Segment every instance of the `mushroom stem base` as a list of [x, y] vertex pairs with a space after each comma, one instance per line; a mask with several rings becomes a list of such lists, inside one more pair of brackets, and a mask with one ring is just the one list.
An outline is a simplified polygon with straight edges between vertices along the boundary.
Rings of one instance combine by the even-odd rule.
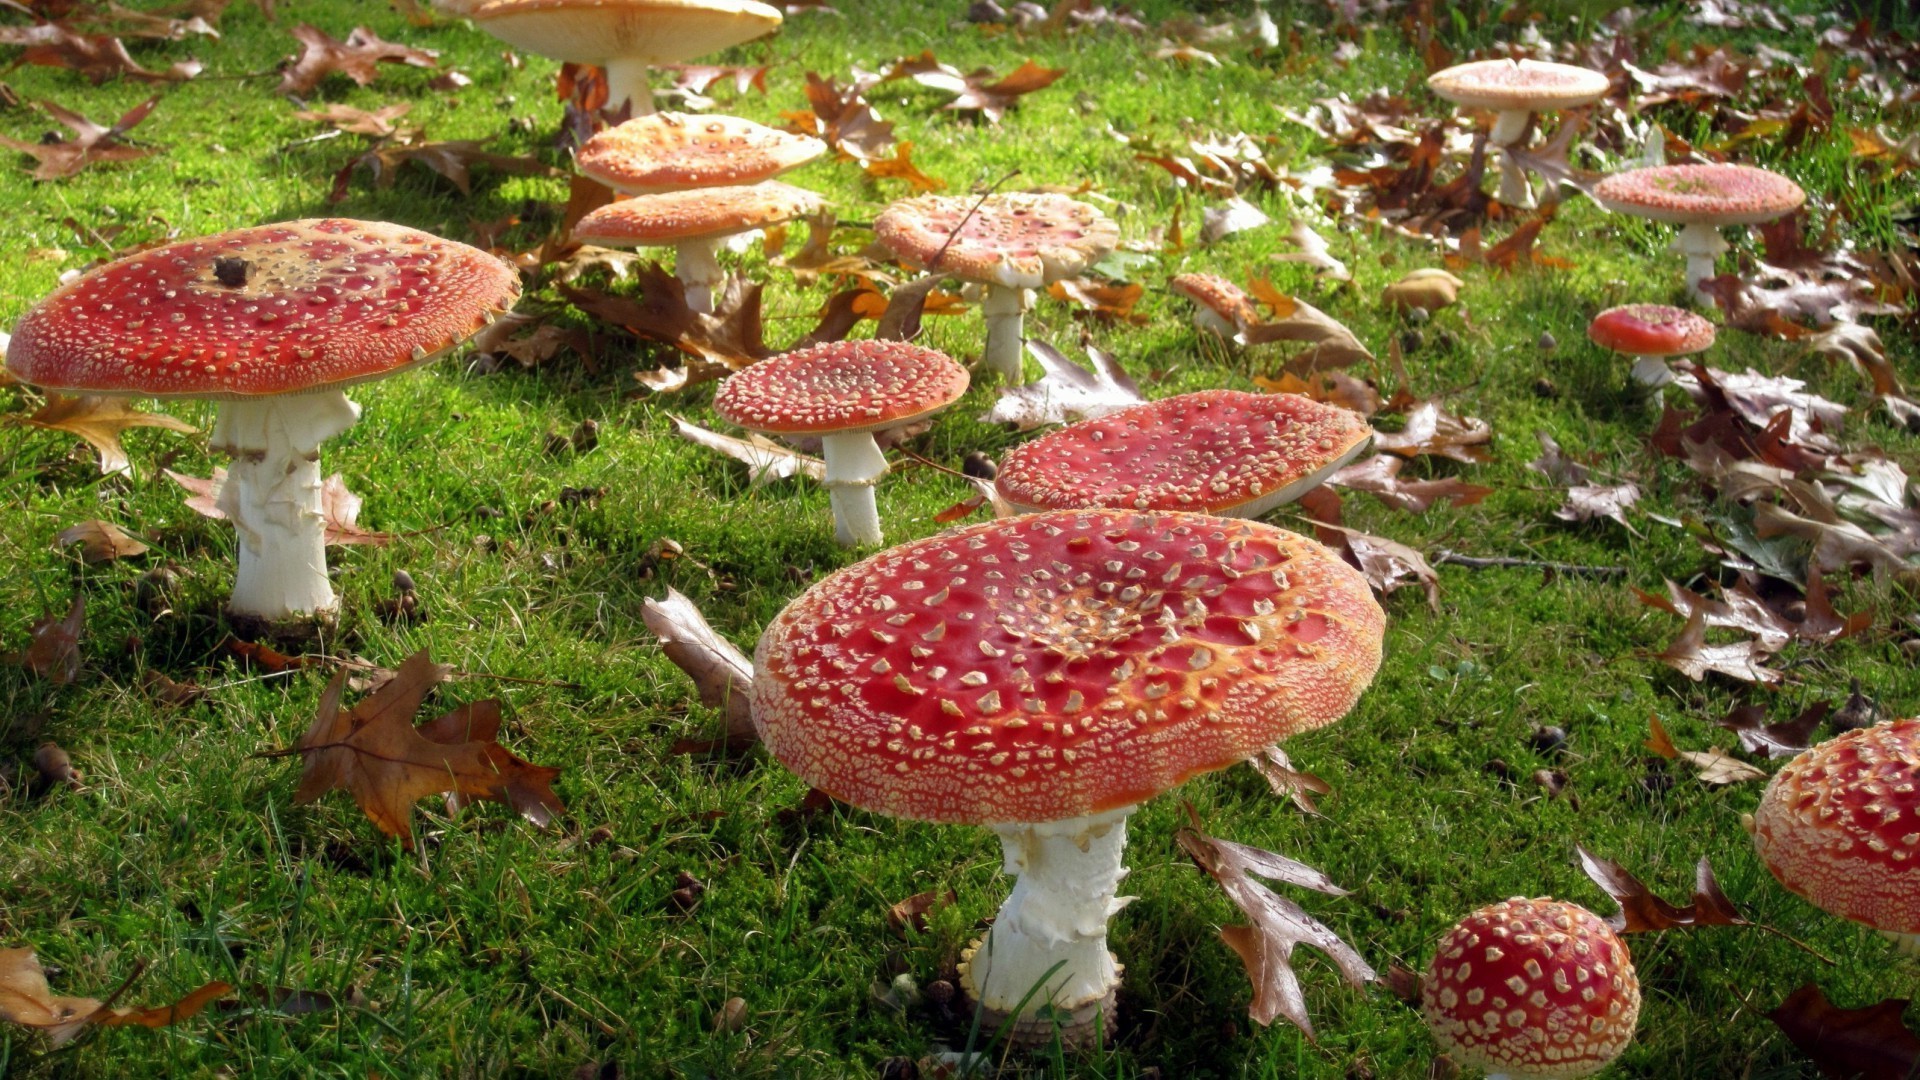
[[1700, 288], [1700, 281], [1715, 277], [1715, 264], [1718, 256], [1730, 248], [1716, 226], [1695, 222], [1684, 226], [1672, 246], [1672, 250], [1682, 253], [1686, 258], [1685, 278], [1689, 294], [1694, 303], [1701, 306], [1713, 306], [1713, 297]]
[[1908, 956], [1920, 957], [1920, 933], [1908, 933], [1884, 932], [1885, 936], [1893, 943], [1897, 951]]
[[1035, 1016], [1016, 1016], [1004, 1011], [981, 1006], [981, 1026], [984, 1031], [1004, 1031], [1007, 1042], [1016, 1048], [1044, 1047], [1057, 1038], [1066, 1049], [1083, 1049], [1112, 1043], [1117, 992], [1110, 989], [1103, 998], [1069, 1011], [1054, 1005]]
[[1007, 385], [1018, 386], [1024, 382], [1023, 359], [1023, 328], [1024, 314], [1032, 305], [1032, 291], [1022, 288], [988, 284], [981, 309], [986, 321], [986, 337], [984, 359], [987, 367], [1001, 374]]
[[724, 282], [725, 274], [717, 259], [715, 239], [709, 237], [683, 241], [676, 246], [675, 276], [682, 282], [688, 307], [696, 313], [710, 314], [714, 311], [713, 290]]
[[872, 433], [863, 431], [852, 433], [838, 433], [822, 436], [822, 454], [826, 467], [825, 484], [828, 488], [837, 541], [843, 546], [878, 545], [884, 540], [878, 516], [875, 488], [889, 467]]
[[647, 62], [631, 59], [613, 59], [605, 65], [609, 93], [608, 107], [618, 109], [623, 101], [630, 102], [630, 117], [639, 117], [651, 114], [655, 111], [650, 86], [650, 70]]
[[1245, 346], [1247, 342], [1243, 327], [1220, 313], [1204, 305], [1198, 305], [1194, 313], [1193, 323], [1197, 330], [1213, 333], [1238, 346]]

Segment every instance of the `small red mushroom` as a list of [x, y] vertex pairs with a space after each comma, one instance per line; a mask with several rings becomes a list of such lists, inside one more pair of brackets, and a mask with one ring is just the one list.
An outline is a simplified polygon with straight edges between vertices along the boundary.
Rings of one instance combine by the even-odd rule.
[[1710, 304], [1712, 299], [1698, 286], [1700, 281], [1713, 277], [1715, 259], [1729, 247], [1718, 231], [1723, 226], [1753, 224], [1774, 220], [1799, 208], [1806, 198], [1803, 190], [1790, 179], [1762, 168], [1733, 164], [1667, 165], [1636, 169], [1603, 178], [1593, 189], [1593, 198], [1608, 210], [1684, 226], [1671, 249], [1686, 255], [1686, 285], [1695, 303]]
[[594, 135], [576, 153], [576, 165], [583, 174], [619, 192], [636, 195], [717, 186], [756, 184], [786, 173], [819, 157], [828, 147], [820, 139], [767, 127], [743, 118], [716, 115], [698, 116], [664, 112], [638, 117]]
[[1228, 279], [1211, 273], [1191, 272], [1177, 275], [1169, 282], [1173, 291], [1193, 301], [1195, 305], [1193, 320], [1196, 329], [1212, 332], [1235, 344], [1244, 346], [1247, 342], [1245, 332], [1248, 326], [1258, 321], [1258, 314], [1249, 295]]
[[1611, 308], [1601, 312], [1590, 322], [1587, 333], [1591, 341], [1603, 348], [1635, 357], [1631, 375], [1634, 380], [1648, 386], [1660, 386], [1672, 380], [1672, 372], [1665, 362], [1667, 358], [1697, 353], [1711, 347], [1716, 337], [1715, 325], [1696, 313], [1665, 305], [1636, 304]]
[[775, 180], [756, 184], [697, 188], [642, 195], [609, 203], [588, 213], [575, 225], [572, 236], [577, 242], [617, 247], [674, 246], [676, 250], [675, 276], [684, 284], [687, 307], [698, 313], [713, 312], [712, 290], [726, 277], [716, 258], [720, 243], [733, 235], [812, 215], [824, 205], [822, 196]]

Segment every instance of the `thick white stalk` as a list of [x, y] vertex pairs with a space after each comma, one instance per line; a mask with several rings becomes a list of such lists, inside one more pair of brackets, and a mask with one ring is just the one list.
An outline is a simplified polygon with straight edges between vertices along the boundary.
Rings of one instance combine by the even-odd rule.
[[228, 610], [234, 615], [268, 621], [331, 614], [337, 602], [327, 577], [319, 447], [324, 440], [344, 432], [358, 420], [360, 408], [337, 391], [221, 402], [211, 438], [212, 448], [232, 456], [227, 476], [217, 495], [216, 505], [234, 524], [239, 542], [235, 584]]
[[1643, 356], [1636, 356], [1631, 370], [1631, 376], [1634, 381], [1649, 387], [1659, 387], [1673, 381], [1674, 377], [1668, 362], [1663, 358]]
[[1489, 144], [1501, 150], [1501, 180], [1498, 197], [1502, 203], [1519, 208], [1533, 209], [1535, 201], [1526, 173], [1506, 151], [1517, 144], [1525, 133], [1531, 113], [1526, 110], [1506, 110], [1500, 112], [1488, 138]]
[[1013, 1025], [1015, 1038], [1049, 1039], [1056, 1019], [1071, 1042], [1085, 1039], [1097, 1014], [1111, 1010], [1122, 969], [1107, 947], [1107, 921], [1131, 899], [1115, 896], [1126, 871], [1121, 863], [1130, 806], [1095, 815], [1041, 824], [1019, 823], [991, 826], [1003, 841], [1004, 870], [1018, 879], [985, 938], [968, 951], [960, 969], [964, 986], [994, 1022]]
[[1885, 936], [1893, 942], [1897, 951], [1907, 956], [1920, 957], [1920, 933], [1883, 932]]
[[871, 431], [825, 435], [822, 440], [822, 454], [826, 468], [825, 484], [828, 488], [837, 541], [844, 546], [879, 545], [883, 538], [877, 511], [875, 487], [888, 470], [888, 465]]
[[1686, 282], [1690, 296], [1697, 305], [1713, 306], [1713, 298], [1698, 286], [1701, 281], [1715, 276], [1715, 263], [1718, 256], [1730, 248], [1717, 226], [1694, 222], [1685, 224], [1670, 249], [1682, 253], [1686, 258]]
[[1197, 329], [1216, 334], [1234, 344], [1243, 346], [1247, 343], [1242, 329], [1237, 323], [1204, 304], [1200, 304], [1196, 307], [1193, 317], [1193, 323]]
[[650, 84], [650, 71], [647, 62], [631, 59], [613, 59], [604, 65], [609, 91], [608, 108], [618, 109], [622, 103], [630, 101], [630, 117], [641, 117], [655, 112]]
[[1007, 385], [1016, 386], [1023, 383], [1023, 316], [1032, 305], [1032, 290], [989, 283], [986, 288], [981, 310], [986, 321], [986, 337], [984, 356], [987, 366], [1002, 375]]
[[717, 260], [717, 238], [702, 237], [682, 241], [676, 247], [676, 259], [675, 274], [684, 287], [686, 301], [690, 309], [700, 314], [711, 314], [713, 310], [713, 290], [724, 282], [724, 272]]

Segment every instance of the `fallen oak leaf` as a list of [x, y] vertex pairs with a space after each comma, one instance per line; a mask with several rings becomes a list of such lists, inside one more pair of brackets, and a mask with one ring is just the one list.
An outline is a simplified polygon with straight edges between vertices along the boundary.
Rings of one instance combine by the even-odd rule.
[[337, 73], [348, 77], [361, 86], [369, 85], [378, 75], [377, 65], [383, 62], [430, 68], [437, 66], [437, 53], [385, 41], [363, 26], [355, 26], [343, 43], [310, 24], [301, 23], [290, 31], [301, 44], [301, 52], [283, 71], [276, 93], [299, 97], [311, 93], [327, 75]]
[[1773, 724], [1766, 723], [1766, 712], [1758, 706], [1746, 705], [1736, 707], [1724, 718], [1717, 722], [1718, 726], [1736, 733], [1744, 750], [1771, 758], [1793, 757], [1809, 748], [1811, 736], [1832, 708], [1825, 702], [1817, 702], [1792, 719]]
[[[1384, 595], [1410, 585], [1419, 585], [1426, 595], [1430, 609], [1438, 613], [1439, 588], [1437, 574], [1422, 553], [1395, 541], [1342, 526], [1309, 518], [1324, 542], [1342, 552], [1343, 556], [1364, 574], [1373, 588]], [[1332, 533], [1337, 544], [1327, 538]]]
[[18, 664], [55, 685], [68, 685], [77, 678], [81, 663], [78, 641], [83, 630], [86, 598], [84, 593], [75, 592], [66, 615], [47, 614], [38, 619], [29, 629], [30, 643], [24, 651], [0, 655], [0, 660]]
[[44, 405], [32, 415], [17, 418], [17, 422], [78, 436], [96, 449], [102, 474], [131, 473], [131, 465], [120, 439], [122, 432], [135, 427], [152, 427], [188, 434], [197, 433], [196, 427], [163, 413], [150, 413], [135, 409], [128, 399], [98, 395], [68, 396], [49, 394]]
[[1399, 475], [1405, 459], [1383, 454], [1378, 454], [1347, 466], [1327, 477], [1325, 483], [1352, 490], [1368, 492], [1393, 507], [1418, 513], [1425, 512], [1437, 501], [1450, 500], [1457, 506], [1473, 505], [1483, 500], [1495, 490], [1491, 487], [1473, 484], [1451, 477], [1426, 480], [1402, 480]]
[[1436, 401], [1426, 400], [1415, 403], [1406, 413], [1404, 426], [1400, 432], [1376, 432], [1374, 442], [1375, 448], [1406, 457], [1425, 455], [1440, 456], [1471, 464], [1490, 462], [1493, 456], [1488, 446], [1493, 438], [1491, 428], [1485, 421], [1475, 417], [1455, 415], [1442, 410]]
[[1765, 773], [1717, 749], [1705, 752], [1681, 751], [1674, 744], [1656, 715], [1650, 718], [1650, 735], [1642, 744], [1648, 749], [1668, 760], [1685, 760], [1697, 769], [1702, 782], [1712, 785], [1724, 785], [1766, 778]]
[[1312, 346], [1288, 359], [1286, 371], [1298, 375], [1373, 361], [1373, 355], [1345, 325], [1306, 302], [1279, 292], [1268, 280], [1257, 276], [1250, 279], [1248, 292], [1273, 310], [1274, 319], [1250, 324], [1243, 331], [1249, 346], [1281, 341], [1301, 342]]
[[1565, 503], [1552, 514], [1557, 519], [1574, 523], [1586, 522], [1600, 516], [1613, 520], [1635, 536], [1642, 535], [1626, 520], [1625, 511], [1639, 500], [1641, 493], [1637, 485], [1630, 482], [1616, 485], [1575, 485], [1568, 489]]
[[781, 446], [756, 434], [744, 440], [714, 432], [694, 424], [677, 415], [669, 414], [678, 434], [689, 441], [704, 446], [748, 465], [750, 487], [759, 487], [771, 481], [801, 474], [817, 481], [825, 481], [826, 469], [824, 461]]
[[77, 174], [94, 162], [128, 161], [150, 156], [154, 150], [126, 145], [120, 138], [146, 118], [161, 99], [157, 95], [127, 111], [110, 127], [104, 127], [76, 113], [48, 101], [38, 102], [48, 113], [75, 133], [72, 139], [28, 143], [0, 137], [0, 145], [32, 157], [40, 163], [31, 175], [38, 180], [63, 179]]
[[1620, 910], [1605, 920], [1618, 933], [1639, 933], [1687, 927], [1755, 925], [1742, 917], [1719, 887], [1707, 859], [1703, 857], [1697, 865], [1695, 892], [1691, 902], [1684, 907], [1673, 905], [1653, 894], [1648, 887], [1619, 864], [1596, 856], [1583, 847], [1577, 845], [1576, 850], [1583, 872], [1620, 905]]
[[412, 103], [400, 102], [370, 111], [339, 103], [332, 103], [319, 110], [300, 110], [292, 113], [296, 119], [325, 124], [334, 129], [353, 134], [362, 134], [382, 138], [393, 135], [396, 130], [395, 122], [411, 110]]
[[138, 964], [134, 972], [105, 1003], [94, 999], [53, 995], [44, 970], [32, 949], [0, 949], [0, 1019], [45, 1032], [54, 1046], [64, 1045], [89, 1027], [141, 1026], [158, 1029], [191, 1018], [215, 1001], [229, 994], [233, 988], [225, 982], [209, 982], [172, 1004], [144, 1009], [116, 1009], [112, 1004], [145, 969]]
[[415, 729], [422, 738], [450, 747], [476, 743], [495, 768], [499, 781], [491, 790], [458, 790], [445, 794], [449, 814], [459, 812], [466, 799], [475, 798], [505, 803], [538, 827], [549, 828], [565, 808], [549, 786], [562, 769], [535, 765], [516, 757], [496, 743], [502, 718], [499, 699], [481, 699], [461, 706]]
[[927, 916], [943, 908], [957, 903], [957, 893], [952, 887], [943, 891], [931, 890], [910, 896], [890, 906], [886, 914], [887, 927], [896, 934], [904, 934], [906, 928], [911, 927], [918, 933], [927, 932]]
[[29, 27], [0, 27], [0, 45], [24, 45], [25, 50], [15, 63], [74, 70], [96, 85], [117, 76], [149, 83], [182, 82], [197, 76], [203, 67], [196, 59], [175, 62], [164, 72], [150, 71], [134, 61], [121, 39], [109, 35], [80, 33], [58, 23], [48, 22]]
[[1766, 1014], [1801, 1052], [1812, 1058], [1824, 1077], [1839, 1080], [1863, 1077], [1873, 1080], [1905, 1080], [1920, 1070], [1920, 1038], [1901, 1021], [1909, 1002], [1905, 999], [1886, 999], [1866, 1008], [1850, 1009], [1834, 1006], [1819, 987], [1810, 981], [1796, 990], [1781, 1005]]
[[1090, 344], [1085, 345], [1092, 367], [1091, 371], [1069, 360], [1062, 352], [1047, 342], [1030, 338], [1026, 347], [1046, 372], [1041, 378], [1019, 386], [1005, 387], [989, 411], [979, 418], [985, 424], [1010, 424], [1023, 431], [1045, 425], [1066, 423], [1071, 419], [1092, 419], [1146, 401], [1136, 384], [1111, 355]]
[[646, 598], [642, 604], [642, 621], [660, 640], [663, 654], [692, 679], [702, 703], [721, 710], [726, 720], [726, 734], [720, 742], [729, 750], [741, 750], [759, 740], [753, 723], [749, 703], [754, 674], [751, 659], [712, 629], [690, 598], [670, 587], [665, 599]]
[[1331, 794], [1332, 786], [1317, 775], [1294, 769], [1289, 757], [1279, 745], [1272, 745], [1246, 759], [1248, 764], [1266, 780], [1275, 795], [1289, 798], [1301, 812], [1314, 816], [1320, 816], [1312, 796]]
[[1269, 256], [1273, 261], [1299, 263], [1313, 267], [1317, 276], [1338, 282], [1348, 282], [1352, 280], [1351, 272], [1342, 261], [1332, 255], [1330, 244], [1303, 221], [1296, 220], [1292, 224], [1287, 239], [1302, 250], [1298, 252], [1275, 253]]
[[1014, 106], [1018, 98], [1051, 85], [1067, 73], [1067, 69], [1043, 68], [1029, 60], [1003, 78], [996, 78], [991, 70], [982, 67], [965, 76], [958, 97], [944, 108], [949, 111], [980, 111], [991, 124], [998, 124], [1008, 109]]
[[511, 175], [556, 176], [558, 171], [535, 158], [495, 153], [487, 150], [484, 140], [423, 141], [417, 130], [410, 130], [377, 144], [350, 160], [335, 173], [333, 186], [327, 197], [329, 202], [337, 203], [347, 199], [353, 174], [364, 167], [371, 175], [376, 189], [386, 189], [394, 183], [400, 168], [409, 162], [417, 163], [447, 179], [464, 195], [472, 195], [471, 166], [482, 165]]
[[90, 564], [97, 564], [137, 556], [149, 551], [150, 547], [110, 522], [94, 519], [90, 519], [71, 526], [57, 534], [54, 545], [58, 550], [79, 543], [82, 547], [82, 560]]

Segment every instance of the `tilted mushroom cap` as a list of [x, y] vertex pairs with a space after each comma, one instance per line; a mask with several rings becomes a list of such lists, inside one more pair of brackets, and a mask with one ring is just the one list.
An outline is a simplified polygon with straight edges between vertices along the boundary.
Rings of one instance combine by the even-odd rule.
[[1228, 279], [1211, 273], [1192, 272], [1176, 275], [1171, 281], [1171, 289], [1234, 324], [1257, 322], [1257, 312], [1249, 295]]
[[753, 719], [770, 751], [801, 778], [844, 801], [891, 816], [947, 823], [1047, 822], [1135, 804], [1202, 772], [1223, 768], [1287, 737], [1331, 723], [1347, 713], [1379, 666], [1385, 617], [1362, 576], [1317, 542], [1261, 523], [1196, 515], [1074, 510], [991, 521], [900, 545], [822, 579], [778, 614], [759, 641], [752, 698]]
[[756, 431], [785, 434], [821, 434], [873, 430], [905, 424], [946, 407], [965, 393], [969, 381], [966, 369], [941, 352], [897, 341], [855, 340], [819, 344], [766, 359], [727, 377], [712, 402], [717, 413], [735, 424]]
[[1920, 719], [1899, 719], [1842, 734], [1800, 754], [1774, 775], [1754, 815], [1754, 835], [1759, 855], [1783, 886], [1830, 913], [1894, 934], [1920, 934]]
[[953, 274], [961, 279], [1018, 288], [1038, 288], [1077, 274], [1112, 251], [1118, 241], [1118, 227], [1096, 208], [1058, 194], [1004, 193], [985, 197], [925, 195], [892, 203], [874, 220], [875, 237], [902, 260], [924, 269]]
[[638, 194], [727, 185], [754, 184], [798, 168], [825, 152], [827, 144], [813, 137], [781, 131], [742, 118], [726, 116], [694, 116], [665, 112], [635, 118], [593, 136], [578, 151], [575, 163], [582, 173], [619, 191]]
[[1023, 507], [1050, 509], [1097, 507], [1229, 513], [1251, 517], [1298, 494], [1361, 451], [1371, 439], [1372, 429], [1356, 413], [1294, 394], [1259, 394], [1230, 390], [1211, 390], [1175, 396], [1131, 407], [1064, 427], [1012, 449], [1003, 459], [996, 482], [1006, 499]]
[[601, 63], [614, 58], [626, 58], [651, 64], [681, 62], [757, 38], [777, 29], [783, 18], [778, 8], [752, 0], [493, 0], [470, 11], [476, 26], [518, 48], [553, 59], [585, 63]]
[[776, 181], [761, 184], [703, 188], [638, 196], [604, 205], [585, 215], [576, 225], [572, 237], [582, 243], [621, 246], [663, 244], [725, 235], [769, 226], [815, 213], [825, 202], [815, 193]]
[[1664, 357], [1687, 355], [1707, 349], [1715, 342], [1716, 331], [1712, 323], [1696, 313], [1665, 305], [1636, 304], [1610, 308], [1598, 314], [1590, 323], [1587, 331], [1590, 340], [1603, 348], [1635, 356]]
[[78, 393], [219, 399], [256, 397], [351, 385], [428, 361], [465, 340], [515, 303], [520, 292], [516, 271], [483, 251], [399, 225], [343, 219], [309, 219], [252, 227], [165, 245], [110, 263], [54, 291], [19, 320], [6, 363], [20, 379], [49, 389]]
[[1698, 223], [1717, 226], [1750, 224], [1774, 220], [1800, 207], [1806, 198], [1803, 190], [1790, 179], [1762, 168], [1735, 164], [1687, 164], [1659, 166], [1632, 170], [1603, 178], [1594, 188], [1593, 197], [1609, 210], [1674, 223]]
[[1510, 111], [1549, 111], [1588, 104], [1606, 95], [1611, 81], [1600, 71], [1573, 65], [1531, 60], [1494, 59], [1456, 65], [1430, 75], [1427, 82], [1434, 93], [1448, 100], [1471, 107]]
[[1627, 947], [1606, 923], [1579, 905], [1545, 898], [1515, 898], [1478, 909], [1456, 924], [1440, 942], [1422, 990], [1423, 1013], [1439, 1047], [1459, 1065], [1480, 1068], [1518, 1080], [1569, 1080], [1599, 1072], [1632, 1041], [1640, 1003], [1638, 982]]

